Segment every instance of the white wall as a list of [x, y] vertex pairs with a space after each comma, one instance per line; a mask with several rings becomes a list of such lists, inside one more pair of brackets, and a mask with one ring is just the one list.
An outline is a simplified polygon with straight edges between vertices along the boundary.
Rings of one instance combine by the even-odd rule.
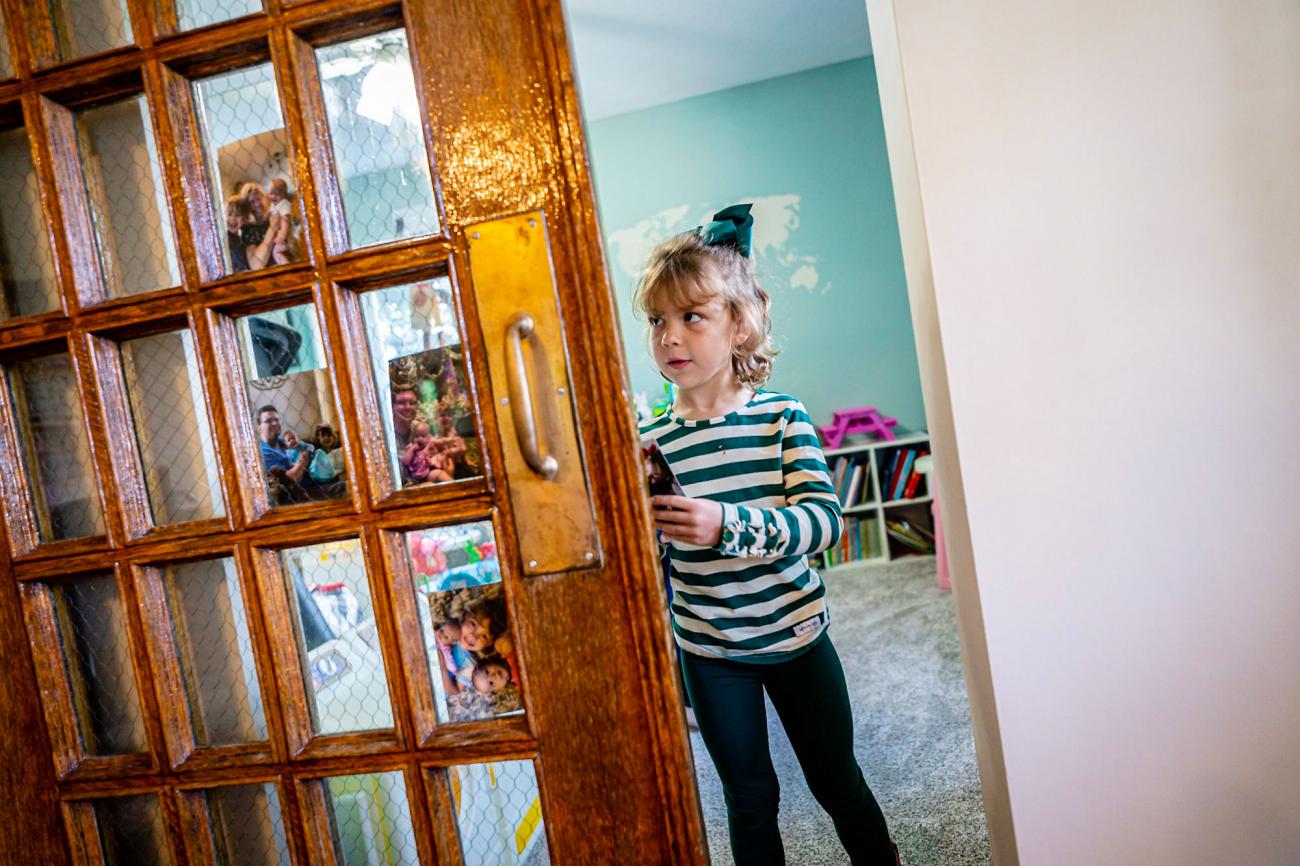
[[[973, 559], [955, 579], [980, 605], [1021, 864], [1300, 864], [1300, 478], [1300, 94], [1300, 6], [1292, 0], [1227, 0], [1073, 3], [868, 0], [875, 38], [896, 39], [915, 149], [914, 214], [923, 209], [937, 319], [916, 308], [918, 333], [941, 334]], [[879, 33], [881, 8], [896, 17], [897, 33]]]

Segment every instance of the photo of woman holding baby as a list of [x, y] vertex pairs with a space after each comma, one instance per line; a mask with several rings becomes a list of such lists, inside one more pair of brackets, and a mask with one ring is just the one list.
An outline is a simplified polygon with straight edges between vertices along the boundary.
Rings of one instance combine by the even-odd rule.
[[226, 241], [232, 273], [291, 263], [301, 258], [301, 221], [295, 210], [293, 195], [285, 178], [274, 178], [265, 189], [261, 183], [249, 181], [239, 184], [237, 192], [227, 197], [225, 203]]

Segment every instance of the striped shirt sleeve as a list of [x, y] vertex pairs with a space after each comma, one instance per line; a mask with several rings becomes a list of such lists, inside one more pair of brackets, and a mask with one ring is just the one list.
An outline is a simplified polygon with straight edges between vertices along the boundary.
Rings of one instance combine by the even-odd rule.
[[784, 507], [764, 508], [723, 503], [722, 536], [717, 548], [722, 555], [737, 557], [770, 557], [815, 554], [838, 543], [843, 527], [841, 511], [814, 428], [802, 405], [795, 402], [788, 411], [781, 439], [782, 478], [786, 502]]

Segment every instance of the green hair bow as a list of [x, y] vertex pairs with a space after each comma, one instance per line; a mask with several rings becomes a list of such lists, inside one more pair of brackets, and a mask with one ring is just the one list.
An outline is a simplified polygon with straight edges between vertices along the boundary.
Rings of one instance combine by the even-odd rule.
[[745, 203], [730, 206], [714, 214], [711, 221], [697, 229], [702, 242], [706, 245], [734, 244], [743, 256], [750, 257], [753, 225], [754, 220], [750, 212], [753, 204]]

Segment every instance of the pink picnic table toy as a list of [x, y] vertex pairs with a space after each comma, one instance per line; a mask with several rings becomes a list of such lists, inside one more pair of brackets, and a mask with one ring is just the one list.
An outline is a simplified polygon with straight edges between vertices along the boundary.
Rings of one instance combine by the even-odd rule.
[[897, 418], [882, 417], [876, 407], [861, 407], [852, 409], [834, 411], [831, 424], [818, 428], [828, 449], [838, 448], [846, 436], [858, 433], [869, 433], [882, 440], [895, 440], [895, 435], [889, 428], [897, 425]]

